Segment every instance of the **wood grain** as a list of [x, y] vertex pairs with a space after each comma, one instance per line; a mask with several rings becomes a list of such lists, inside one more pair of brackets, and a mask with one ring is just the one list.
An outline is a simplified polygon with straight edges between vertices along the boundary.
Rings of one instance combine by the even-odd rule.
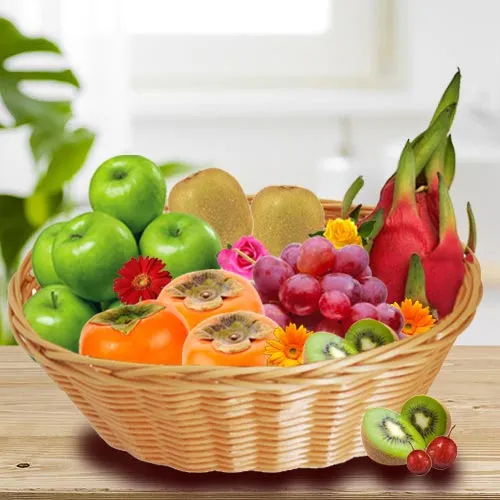
[[447, 405], [457, 426], [453, 433], [459, 448], [458, 463], [449, 471], [433, 471], [426, 477], [414, 477], [403, 468], [382, 467], [365, 458], [355, 459], [344, 464], [324, 469], [293, 471], [275, 474], [248, 473], [232, 474], [215, 473], [188, 474], [138, 461], [125, 453], [112, 449], [99, 438], [67, 397], [19, 347], [0, 347], [0, 499], [145, 499], [215, 499], [310, 498], [399, 498], [409, 496], [421, 499], [448, 498], [500, 498], [500, 351], [500, 347], [454, 347], [430, 392]]

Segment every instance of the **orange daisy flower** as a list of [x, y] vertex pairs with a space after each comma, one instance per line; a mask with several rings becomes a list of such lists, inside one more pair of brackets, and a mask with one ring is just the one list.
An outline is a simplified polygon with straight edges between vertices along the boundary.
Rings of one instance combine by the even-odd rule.
[[401, 304], [393, 303], [394, 306], [400, 309], [405, 319], [405, 324], [402, 330], [403, 335], [411, 336], [421, 334], [426, 332], [436, 323], [436, 319], [431, 315], [429, 307], [424, 307], [418, 300], [414, 302], [410, 299], [406, 298]]
[[267, 344], [264, 353], [269, 356], [268, 365], [287, 367], [303, 364], [303, 349], [305, 341], [312, 332], [306, 330], [304, 326], [297, 327], [295, 323], [290, 323], [285, 330], [278, 328], [274, 331], [274, 335], [275, 339], [271, 339], [267, 340]]

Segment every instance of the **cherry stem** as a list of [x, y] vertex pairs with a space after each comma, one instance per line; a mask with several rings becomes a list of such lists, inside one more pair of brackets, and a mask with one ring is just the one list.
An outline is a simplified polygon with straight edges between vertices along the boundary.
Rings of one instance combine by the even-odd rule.
[[231, 249], [246, 260], [253, 265], [257, 264], [256, 263], [256, 261], [237, 248], [232, 247], [234, 248]]
[[448, 433], [447, 437], [450, 437], [450, 435], [453, 430], [456, 426], [457, 425], [453, 425]]
[[410, 446], [411, 446], [413, 451], [415, 451], [415, 448], [413, 446], [411, 441], [409, 441]]

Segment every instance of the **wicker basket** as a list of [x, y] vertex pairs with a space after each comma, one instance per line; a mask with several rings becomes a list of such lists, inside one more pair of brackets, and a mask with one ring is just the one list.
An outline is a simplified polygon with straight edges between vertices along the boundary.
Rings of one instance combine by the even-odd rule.
[[[29, 254], [9, 285], [9, 317], [16, 340], [37, 361], [87, 418], [99, 435], [113, 448], [124, 450], [140, 460], [191, 472], [221, 471], [225, 472], [254, 471], [277, 472], [298, 468], [314, 468], [325, 467], [365, 455], [360, 436], [360, 425], [363, 414], [368, 408], [381, 406], [399, 410], [406, 399], [415, 394], [427, 392], [456, 338], [471, 323], [482, 295], [480, 267], [476, 259], [467, 264], [466, 276], [453, 313], [440, 322], [427, 333], [337, 361], [329, 361], [289, 368], [257, 367], [250, 368], [146, 365], [94, 359], [78, 355], [41, 339], [31, 329], [23, 314], [23, 305], [37, 286], [31, 271]], [[339, 202], [322, 201], [327, 218], [338, 217], [340, 210]]]

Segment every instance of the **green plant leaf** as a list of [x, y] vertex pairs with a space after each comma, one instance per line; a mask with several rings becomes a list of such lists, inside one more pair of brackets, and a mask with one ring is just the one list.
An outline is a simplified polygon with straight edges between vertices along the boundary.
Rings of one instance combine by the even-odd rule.
[[367, 240], [367, 242], [371, 240], [373, 241], [379, 233], [383, 226], [384, 222], [383, 213], [383, 209], [380, 209], [375, 212], [371, 218], [361, 224], [358, 229], [358, 233], [362, 238]]
[[362, 204], [358, 204], [349, 214], [349, 218], [356, 224], [359, 218], [360, 211], [362, 207]]
[[359, 176], [359, 177], [355, 179], [344, 195], [341, 212], [341, 218], [345, 219], [347, 217], [353, 201], [356, 196], [362, 188], [364, 184], [363, 176]]
[[159, 167], [163, 173], [164, 177], [167, 178], [172, 177], [178, 175], [184, 174], [193, 170], [194, 168], [193, 166], [187, 163], [181, 162], [172, 162], [168, 163], [160, 164]]
[[30, 225], [36, 228], [40, 227], [52, 216], [60, 212], [62, 207], [64, 194], [62, 190], [54, 193], [35, 192], [29, 197], [24, 200], [24, 209], [26, 218]]
[[320, 236], [324, 237], [324, 230], [321, 230], [317, 231], [308, 235], [308, 237], [313, 238], [311, 237]]
[[35, 190], [37, 193], [42, 192], [47, 194], [51, 194], [59, 192], [67, 181], [69, 181], [82, 167], [92, 146], [95, 137], [94, 133], [84, 128], [80, 128], [66, 134], [65, 140], [60, 145], [54, 153], [50, 162], [46, 173], [40, 180]]
[[35, 229], [29, 222], [26, 217], [24, 209], [25, 198], [8, 195], [0, 195], [0, 250], [9, 276], [12, 272], [14, 267], [19, 253], [27, 239], [32, 235]]
[[59, 47], [52, 42], [44, 38], [36, 38], [24, 36], [9, 20], [0, 17], [0, 95], [7, 109], [14, 118], [16, 126], [27, 124], [42, 124], [46, 127], [50, 126], [62, 128], [71, 116], [71, 101], [49, 101], [32, 98], [21, 92], [20, 83], [24, 81], [48, 81], [64, 83], [79, 88], [79, 83], [73, 72], [69, 69], [51, 71], [47, 70], [19, 71], [6, 69], [6, 61], [11, 57], [27, 53], [40, 52], [47, 52], [57, 54], [61, 54]]

